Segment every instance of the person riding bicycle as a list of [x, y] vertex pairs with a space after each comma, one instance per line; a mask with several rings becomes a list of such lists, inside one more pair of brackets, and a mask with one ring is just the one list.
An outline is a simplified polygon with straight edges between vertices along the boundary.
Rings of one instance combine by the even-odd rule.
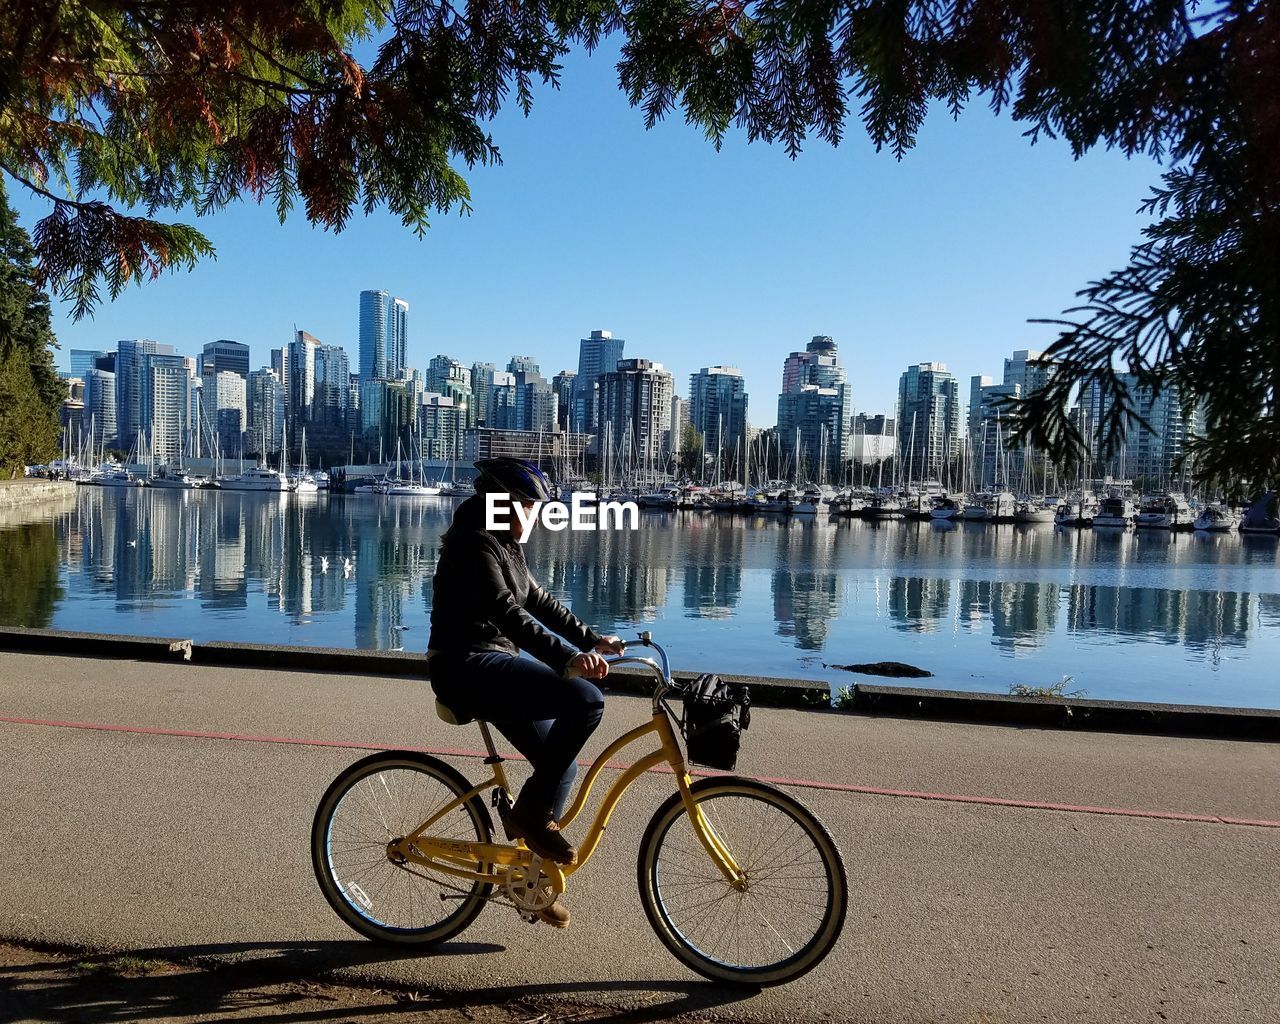
[[[521, 541], [524, 529], [513, 507], [507, 511], [508, 530], [488, 530], [486, 522], [487, 495], [504, 495], [527, 510], [554, 497], [548, 478], [534, 464], [510, 457], [477, 461], [476, 494], [461, 503], [445, 536], [434, 579], [428, 659], [431, 683], [437, 698], [460, 718], [488, 720], [528, 759], [534, 770], [502, 822], [510, 839], [523, 838], [530, 851], [561, 864], [576, 863], [576, 851], [557, 828], [577, 771], [576, 757], [602, 719], [604, 703], [601, 691], [592, 681], [608, 675], [608, 664], [602, 655], [623, 653], [622, 640], [596, 632], [537, 584], [529, 573]], [[568, 912], [556, 905], [550, 923], [567, 925]], [[538, 659], [519, 657], [521, 650]]]

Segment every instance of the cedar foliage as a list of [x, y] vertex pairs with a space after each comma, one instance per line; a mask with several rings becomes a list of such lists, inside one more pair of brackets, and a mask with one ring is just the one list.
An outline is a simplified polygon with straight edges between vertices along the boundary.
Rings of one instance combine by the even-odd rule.
[[[34, 231], [43, 276], [80, 316], [126, 285], [212, 253], [208, 241], [191, 226], [158, 219], [164, 209], [210, 213], [243, 196], [272, 203], [282, 219], [299, 202], [312, 222], [339, 231], [354, 210], [385, 206], [420, 233], [434, 213], [469, 209], [469, 191], [459, 168], [500, 159], [486, 124], [507, 101], [529, 111], [536, 83], [555, 83], [567, 48], [622, 36], [619, 85], [651, 125], [678, 109], [718, 147], [735, 128], [751, 141], [779, 142], [795, 157], [811, 134], [837, 145], [855, 117], [876, 145], [901, 157], [911, 146], [931, 104], [956, 114], [976, 99], [1024, 124], [1029, 138], [1063, 137], [1077, 156], [1098, 145], [1161, 157], [1168, 169], [1145, 207], [1155, 220], [1125, 266], [1085, 288], [1048, 354], [1066, 367], [1048, 390], [1021, 403], [1015, 435], [1070, 462], [1086, 445], [1066, 408], [1079, 384], [1096, 385], [1113, 412], [1104, 422], [1103, 455], [1115, 448], [1133, 420], [1116, 362], [1155, 389], [1176, 384], [1186, 401], [1206, 404], [1209, 431], [1193, 451], [1200, 474], [1258, 483], [1280, 476], [1280, 287], [1280, 29], [1275, 1], [1069, 0], [473, 0], [28, 0], [0, 11], [0, 168], [55, 204]], [[376, 43], [376, 56], [366, 68], [351, 55], [359, 43]]]

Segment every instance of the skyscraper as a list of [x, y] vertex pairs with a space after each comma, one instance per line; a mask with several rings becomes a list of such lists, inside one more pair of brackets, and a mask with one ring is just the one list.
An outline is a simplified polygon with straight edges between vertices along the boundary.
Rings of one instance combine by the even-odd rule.
[[313, 422], [341, 429], [346, 423], [350, 386], [349, 356], [341, 346], [320, 344], [316, 349], [315, 366], [315, 388], [312, 416]]
[[718, 457], [726, 474], [735, 477], [746, 454], [745, 440], [748, 398], [741, 370], [728, 366], [709, 366], [690, 376], [689, 405], [689, 422], [702, 437], [704, 452], [713, 459]]
[[975, 482], [984, 489], [1008, 486], [1011, 478], [1008, 455], [1004, 444], [1009, 432], [1008, 419], [1002, 424], [1002, 416], [1007, 416], [1006, 402], [1022, 397], [1022, 388], [1017, 382], [996, 384], [991, 377], [976, 375], [971, 378], [968, 419], [969, 449]]
[[781, 451], [799, 462], [798, 473], [836, 476], [849, 451], [849, 428], [852, 398], [845, 371], [839, 359], [837, 345], [830, 336], [813, 336], [803, 352], [793, 352], [784, 361], [782, 387], [779, 397], [777, 434]]
[[285, 407], [285, 391], [276, 373], [267, 367], [249, 373], [247, 385], [247, 406], [248, 410], [246, 434], [249, 440], [249, 447], [255, 451], [261, 445], [263, 455], [277, 455], [280, 449]]
[[573, 402], [574, 382], [576, 378], [576, 372], [568, 369], [559, 372], [552, 378], [552, 390], [556, 398], [556, 413], [557, 429], [567, 431], [571, 429]]
[[536, 374], [540, 373], [540, 368], [536, 358], [528, 355], [513, 355], [509, 361], [507, 367], [507, 371], [516, 374], [523, 372], [528, 372]]
[[490, 416], [490, 393], [495, 367], [493, 363], [483, 362], [474, 362], [471, 369], [472, 405], [472, 418], [477, 425], [488, 424]]
[[249, 372], [250, 359], [249, 346], [233, 340], [220, 340], [204, 344], [201, 361], [201, 372], [203, 376], [209, 376], [222, 371], [235, 372], [247, 379]]
[[[247, 379], [232, 371], [220, 371], [204, 375], [203, 398], [205, 417], [212, 426], [218, 449], [224, 457], [240, 457], [244, 451], [260, 452], [266, 450], [270, 440], [261, 436], [245, 439], [244, 435], [248, 420]], [[275, 439], [275, 449], [279, 448], [279, 437]]]
[[144, 392], [149, 385], [149, 379], [146, 373], [145, 360], [148, 355], [157, 354], [175, 355], [175, 349], [171, 346], [145, 339], [119, 341], [117, 347], [116, 380], [116, 407], [118, 446], [129, 451], [136, 442], [142, 419]]
[[491, 376], [489, 387], [487, 425], [498, 429], [507, 430], [518, 429], [518, 422], [516, 416], [516, 378], [514, 374], [504, 371], [494, 371]]
[[515, 411], [516, 429], [549, 432], [555, 430], [556, 412], [556, 401], [550, 383], [535, 370], [521, 370], [515, 373]]
[[158, 464], [179, 463], [186, 449], [191, 427], [193, 377], [186, 359], [178, 354], [149, 353], [143, 356], [143, 386], [140, 394], [139, 429], [146, 438], [146, 448]]
[[420, 412], [420, 457], [424, 459], [448, 460], [460, 457], [464, 425], [464, 410], [458, 407], [450, 397], [436, 393], [427, 392], [423, 397]]
[[406, 364], [408, 301], [391, 296], [386, 290], [365, 290], [360, 293], [359, 320], [359, 367], [362, 380], [396, 379]]
[[[1103, 469], [1114, 476], [1133, 480], [1144, 489], [1161, 489], [1174, 485], [1183, 468], [1181, 464], [1191, 438], [1203, 435], [1205, 428], [1203, 405], [1184, 409], [1178, 385], [1167, 385], [1157, 394], [1150, 385], [1142, 384], [1136, 374], [1123, 373], [1118, 377], [1127, 390], [1135, 415], [1128, 420], [1125, 441]], [[1096, 457], [1100, 451], [1099, 428], [1109, 410], [1094, 384], [1086, 388], [1080, 398], [1083, 431]], [[1150, 425], [1150, 429], [1142, 425], [1142, 420]]]
[[70, 376], [79, 378], [87, 381], [87, 375], [89, 371], [98, 368], [98, 361], [109, 353], [102, 350], [89, 350], [71, 349], [70, 354]]
[[590, 337], [580, 340], [580, 353], [578, 370], [576, 374], [572, 430], [583, 432], [596, 432], [596, 411], [595, 389], [598, 377], [603, 373], [614, 371], [623, 357], [625, 342], [622, 338], [614, 338], [609, 330], [590, 331]]
[[898, 440], [897, 457], [904, 467], [905, 480], [941, 479], [949, 461], [958, 455], [961, 436], [961, 407], [958, 382], [942, 363], [921, 363], [910, 367], [900, 377], [897, 419]]
[[619, 361], [616, 370], [598, 375], [598, 398], [599, 422], [598, 449], [602, 457], [614, 465], [638, 463], [641, 467], [656, 470], [662, 468], [665, 441], [669, 435], [671, 402], [674, 394], [674, 378], [659, 364], [646, 359], [628, 359]]
[[289, 346], [287, 365], [288, 391], [286, 416], [291, 431], [311, 421], [315, 399], [316, 379], [316, 355], [321, 343], [319, 339], [299, 329]]
[[93, 443], [98, 446], [115, 444], [117, 432], [115, 373], [91, 367], [85, 374], [85, 417], [86, 429], [91, 428]]
[[461, 362], [443, 354], [435, 356], [430, 362], [426, 376], [425, 387], [426, 392], [443, 395], [451, 399], [454, 407], [462, 418], [464, 427], [474, 426], [472, 372]]

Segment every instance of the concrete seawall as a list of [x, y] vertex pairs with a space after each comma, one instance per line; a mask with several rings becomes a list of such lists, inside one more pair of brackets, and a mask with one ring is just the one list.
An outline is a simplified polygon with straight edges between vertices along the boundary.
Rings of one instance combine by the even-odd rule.
[[22, 479], [9, 481], [0, 481], [0, 510], [26, 506], [67, 498], [75, 494], [76, 485], [68, 481], [52, 481], [37, 479]]
[[[839, 710], [863, 715], [1084, 730], [1149, 733], [1280, 742], [1280, 710], [1058, 698], [1027, 698], [974, 692], [880, 685], [853, 680], [839, 702]], [[227, 667], [428, 679], [425, 655], [415, 653], [196, 641], [180, 637], [141, 637], [0, 626], [0, 651], [181, 663]], [[749, 686], [754, 704], [830, 711], [832, 692], [826, 681], [720, 674], [726, 682]], [[620, 692], [649, 693], [651, 677], [644, 671], [625, 666], [611, 673], [607, 688]], [[696, 673], [676, 669], [672, 673], [679, 682], [692, 679]]]

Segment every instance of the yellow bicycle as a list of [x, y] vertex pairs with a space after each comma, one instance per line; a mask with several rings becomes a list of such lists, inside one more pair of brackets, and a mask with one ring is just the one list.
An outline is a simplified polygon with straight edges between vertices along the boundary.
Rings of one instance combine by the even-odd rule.
[[[652, 719], [620, 736], [593, 762], [560, 826], [566, 828], [579, 817], [603, 768], [626, 746], [652, 737], [658, 746], [628, 768], [612, 783], [578, 848], [578, 863], [567, 867], [539, 858], [522, 844], [494, 843], [492, 819], [482, 795], [491, 790], [495, 808], [511, 800], [505, 772], [487, 723], [479, 722], [492, 775], [474, 786], [452, 766], [427, 754], [399, 751], [378, 752], [350, 766], [330, 786], [319, 804], [312, 829], [312, 857], [317, 880], [328, 902], [344, 921], [371, 940], [426, 945], [444, 942], [472, 924], [488, 902], [506, 902], [531, 922], [564, 891], [567, 879], [591, 860], [621, 795], [644, 773], [663, 763], [671, 768], [676, 792], [656, 810], [642, 838], [638, 861], [638, 887], [649, 921], [666, 948], [695, 972], [721, 982], [759, 986], [785, 984], [813, 968], [829, 953], [839, 936], [847, 907], [847, 879], [838, 849], [819, 820], [787, 793], [751, 779], [726, 774], [691, 780], [679, 739], [679, 722], [665, 699], [682, 689], [672, 681], [666, 654], [647, 632], [628, 645], [650, 647], [661, 661], [623, 654], [610, 664], [642, 664], [655, 674]], [[463, 725], [442, 704], [436, 706], [444, 721]]]

